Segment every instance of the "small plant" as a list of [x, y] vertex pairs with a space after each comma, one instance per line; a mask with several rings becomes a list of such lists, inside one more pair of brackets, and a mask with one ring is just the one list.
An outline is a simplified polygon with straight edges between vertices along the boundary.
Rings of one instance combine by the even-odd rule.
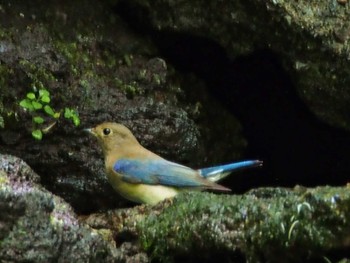
[[64, 117], [67, 119], [71, 119], [75, 126], [79, 126], [80, 124], [80, 120], [78, 115], [76, 111], [72, 109], [66, 107], [64, 113]]
[[[34, 128], [32, 132], [32, 135], [35, 139], [40, 140], [42, 139], [44, 133], [48, 132], [49, 129], [40, 127], [46, 120], [42, 117], [44, 113], [49, 117], [55, 119], [55, 120], [59, 119], [61, 115], [61, 111], [55, 111], [50, 105], [51, 100], [49, 91], [43, 88], [38, 91], [30, 92], [26, 94], [26, 98], [20, 101], [19, 105], [26, 110], [30, 111], [32, 114], [32, 120], [34, 124]], [[72, 109], [66, 107], [64, 111], [64, 117], [67, 119], [71, 119], [75, 126], [80, 126], [80, 120], [78, 115], [76, 111]], [[52, 128], [56, 122], [56, 120], [48, 126]]]

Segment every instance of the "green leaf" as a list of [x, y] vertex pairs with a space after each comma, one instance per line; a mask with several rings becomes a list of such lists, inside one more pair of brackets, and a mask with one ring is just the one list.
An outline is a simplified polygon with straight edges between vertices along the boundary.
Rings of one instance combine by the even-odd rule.
[[26, 93], [28, 94], [26, 95], [28, 99], [33, 100], [36, 98], [35, 94], [31, 92], [30, 93]]
[[43, 96], [50, 97], [50, 95], [49, 91], [48, 91], [45, 89], [40, 89], [39, 92], [39, 97], [45, 97]]
[[80, 124], [80, 117], [79, 119], [78, 115], [74, 114], [72, 117], [73, 122], [75, 126], [79, 126]]
[[71, 119], [75, 126], [79, 126], [80, 124], [80, 119], [78, 115], [75, 110], [71, 109], [66, 107], [64, 113], [64, 117], [67, 119]]
[[64, 116], [66, 119], [70, 119], [71, 118], [73, 113], [71, 109], [66, 107], [64, 112]]
[[50, 101], [50, 97], [45, 95], [41, 97], [40, 100], [45, 103], [49, 103]]
[[42, 88], [42, 89], [39, 90], [39, 97], [42, 102], [49, 103], [50, 101], [50, 92], [47, 90]]
[[35, 139], [40, 140], [41, 140], [43, 135], [42, 136], [42, 131], [38, 129], [39, 130], [36, 130], [32, 131], [32, 135]]
[[32, 104], [35, 110], [41, 109], [42, 108], [42, 104], [41, 103], [36, 101], [32, 101]]
[[56, 119], [58, 119], [60, 117], [61, 113], [60, 112], [56, 112], [53, 117]]
[[39, 116], [35, 116], [37, 117], [33, 117], [33, 121], [38, 124], [42, 124], [44, 121], [45, 120], [41, 117]]
[[45, 105], [44, 108], [44, 110], [47, 114], [56, 118], [55, 116], [55, 112], [54, 111], [49, 105]]
[[32, 104], [32, 101], [28, 99], [22, 99], [24, 100], [20, 101], [19, 105], [22, 107], [31, 111], [35, 109], [34, 108]]

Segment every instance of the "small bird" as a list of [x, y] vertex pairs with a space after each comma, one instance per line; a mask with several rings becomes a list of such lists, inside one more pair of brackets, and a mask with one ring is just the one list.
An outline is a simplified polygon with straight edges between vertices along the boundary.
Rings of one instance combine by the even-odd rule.
[[102, 148], [104, 154], [106, 173], [109, 181], [113, 188], [125, 198], [138, 203], [155, 204], [167, 198], [173, 197], [180, 192], [190, 190], [203, 190], [207, 189], [211, 190], [228, 191], [231, 190], [214, 182], [221, 179], [232, 172], [241, 169], [262, 166], [262, 161], [256, 160], [243, 161], [229, 164], [195, 170], [185, 166], [169, 161], [150, 151], [143, 147], [128, 128], [121, 124], [115, 123], [107, 122], [99, 125], [94, 128], [84, 129], [88, 132], [96, 136]]

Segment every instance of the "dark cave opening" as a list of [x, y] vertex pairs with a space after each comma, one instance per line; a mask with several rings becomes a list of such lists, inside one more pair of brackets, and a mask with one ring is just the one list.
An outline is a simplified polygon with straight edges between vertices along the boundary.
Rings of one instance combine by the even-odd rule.
[[260, 171], [253, 172], [255, 179], [250, 174], [247, 182], [245, 173], [228, 179], [235, 190], [244, 190], [258, 186], [285, 186], [292, 187], [297, 184], [306, 186], [327, 185], [342, 185], [347, 183], [350, 170], [350, 164], [346, 158], [350, 143], [350, 133], [330, 126], [320, 121], [308, 108], [298, 95], [293, 80], [284, 68], [278, 55], [270, 50], [262, 49], [230, 61], [222, 48], [216, 43], [208, 39], [168, 32], [154, 34], [154, 40], [164, 58], [181, 72], [192, 72], [201, 78], [205, 80], [209, 92], [227, 108], [242, 124], [248, 143], [247, 158], [259, 158], [264, 161], [264, 168]]
[[136, 8], [122, 1], [115, 10], [137, 32], [151, 38], [158, 48], [161, 57], [173, 66], [180, 72], [187, 73], [193, 73], [205, 81], [209, 93], [224, 105], [242, 124], [245, 136], [249, 144], [246, 154], [246, 158], [257, 158], [264, 161], [263, 169], [240, 174], [227, 178], [225, 184], [230, 186], [234, 192], [242, 192], [254, 187], [263, 186], [283, 186], [292, 187], [298, 184], [306, 186], [329, 185], [343, 185], [347, 183], [350, 172], [350, 163], [347, 159], [347, 154], [350, 147], [350, 133], [330, 126], [320, 121], [308, 108], [298, 95], [293, 79], [286, 70], [282, 64], [280, 56], [271, 50], [260, 48], [250, 54], [230, 59], [223, 47], [214, 41], [207, 38], [176, 32], [155, 31], [147, 22], [147, 12], [140, 7]]

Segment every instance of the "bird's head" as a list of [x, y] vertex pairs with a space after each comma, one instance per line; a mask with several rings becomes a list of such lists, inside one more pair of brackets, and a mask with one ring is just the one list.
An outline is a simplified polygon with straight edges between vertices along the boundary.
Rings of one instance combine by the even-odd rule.
[[115, 123], [107, 122], [96, 126], [95, 128], [90, 128], [84, 130], [95, 136], [98, 140], [104, 152], [106, 153], [111, 150], [125, 146], [134, 144], [139, 142], [128, 128], [121, 124]]

